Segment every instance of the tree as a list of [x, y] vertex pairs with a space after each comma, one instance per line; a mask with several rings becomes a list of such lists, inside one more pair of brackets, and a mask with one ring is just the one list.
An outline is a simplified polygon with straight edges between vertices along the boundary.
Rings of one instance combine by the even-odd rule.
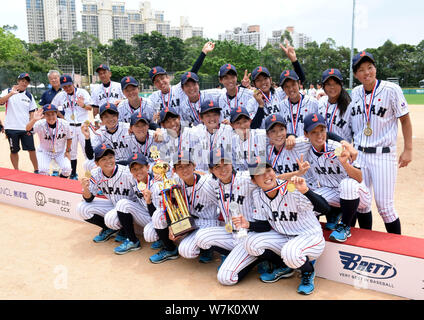
[[8, 30], [11, 27], [6, 26], [6, 29], [0, 27], [0, 65], [3, 65], [7, 63], [7, 61], [11, 60], [24, 53], [24, 46], [22, 42], [17, 38], [15, 36], [12, 32]]

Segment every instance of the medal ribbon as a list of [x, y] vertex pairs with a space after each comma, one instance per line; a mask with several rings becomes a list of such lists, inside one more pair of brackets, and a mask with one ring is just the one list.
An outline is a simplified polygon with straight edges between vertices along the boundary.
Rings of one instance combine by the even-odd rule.
[[[225, 194], [223, 189], [221, 183], [219, 183], [220, 200], [221, 204], [224, 209], [227, 218], [227, 222], [230, 223], [231, 223], [231, 221], [229, 215], [229, 206], [231, 199], [233, 188], [233, 186], [235, 178], [235, 174], [233, 174], [232, 177], [231, 181], [230, 192], [229, 197], [227, 201], [223, 200], [225, 199]], [[227, 205], [224, 204], [226, 203]]]
[[[139, 114], [142, 114], [143, 108], [142, 98], [140, 98], [140, 108], [141, 108], [139, 112], [141, 113]], [[138, 108], [136, 109], [132, 108], [132, 107], [129, 103], [128, 101], [128, 105], [130, 106], [130, 111], [132, 115], [136, 110], [138, 110]]]
[[108, 182], [115, 174], [118, 168], [118, 167], [116, 164], [115, 167], [110, 178], [106, 178], [102, 170], [102, 174], [104, 178], [105, 179], [103, 179], [99, 182], [97, 183], [100, 184], [104, 182]]
[[[284, 144], [281, 149], [278, 153], [274, 159], [272, 163], [272, 167], [275, 168], [275, 165], [279, 158], [282, 152], [285, 147], [285, 144]], [[270, 152], [270, 153], [268, 157], [268, 162], [271, 158], [271, 157], [274, 153], [275, 146], [273, 144]]]
[[183, 181], [183, 186], [184, 196], [187, 204], [190, 205], [190, 213], [191, 215], [193, 211], [194, 201], [197, 191], [195, 188], [196, 187], [197, 179], [196, 175], [194, 173], [194, 183], [192, 189], [192, 194], [190, 198], [191, 200], [190, 202], [187, 196], [186, 187], [186, 186], [184, 182]]
[[366, 101], [366, 94], [364, 86], [363, 88], [363, 92], [364, 98], [363, 103], [364, 103], [365, 115], [367, 123], [367, 126], [370, 122], [370, 110], [374, 100], [375, 96], [375, 92], [379, 81], [377, 80], [373, 88], [370, 99], [370, 104], [367, 104]]
[[266, 191], [264, 192], [267, 194], [268, 194], [276, 190], [280, 190], [278, 191], [283, 195], [284, 195], [288, 192], [287, 189], [288, 181], [286, 181], [279, 185], [277, 181], [277, 186], [273, 188]]
[[172, 87], [171, 87], [169, 92], [168, 95], [168, 101], [165, 105], [165, 101], [163, 93], [161, 91], [161, 97], [163, 104], [164, 108], [168, 107], [169, 109], [170, 105], [170, 101], [172, 100]]
[[55, 152], [53, 151], [54, 149], [55, 141], [57, 140], [58, 132], [59, 132], [58, 127], [58, 121], [56, 121], [56, 125], [54, 129], [53, 133], [52, 135], [52, 130], [48, 124], [49, 123], [46, 123], [48, 132], [50, 137], [52, 138], [50, 143], [52, 152]]
[[[338, 108], [338, 107], [337, 103], [336, 106], [333, 111], [330, 118], [330, 123], [327, 123], [327, 127], [329, 132], [332, 132], [333, 121], [335, 117], [336, 112]], [[328, 110], [330, 105], [328, 101], [327, 104], [325, 116], [327, 117]]]
[[[235, 105], [234, 108], [237, 108], [238, 106], [238, 86], [236, 89], [235, 101]], [[229, 107], [229, 108], [231, 112], [232, 107], [231, 109], [231, 103], [229, 99], [228, 100], [228, 95], [227, 93], [226, 100], [227, 98], [227, 103]]]
[[298, 124], [298, 120], [300, 112], [301, 104], [304, 96], [300, 95], [301, 96], [299, 101], [297, 105], [296, 117], [294, 117], [293, 112], [293, 106], [290, 100], [291, 99], [288, 99], [290, 106], [290, 114], [292, 125], [293, 134], [296, 134]]
[[335, 151], [328, 151], [328, 148], [326, 142], [324, 145], [324, 152], [321, 152], [316, 149], [312, 144], [312, 147], [313, 151], [319, 154], [324, 155], [325, 158], [328, 159], [333, 159], [337, 158], [337, 157], [334, 152]]
[[[200, 117], [197, 110], [196, 109], [196, 104], [195, 102], [193, 107], [190, 101], [191, 100], [188, 100], [189, 104], [190, 107], [196, 121], [199, 123], [201, 122], [200, 119]], [[199, 99], [198, 101], [200, 107], [201, 96], [199, 92]]]
[[269, 93], [269, 98], [266, 96], [264, 92], [260, 89], [258, 89], [261, 93], [267, 104], [271, 104], [272, 102], [273, 97], [271, 91]]

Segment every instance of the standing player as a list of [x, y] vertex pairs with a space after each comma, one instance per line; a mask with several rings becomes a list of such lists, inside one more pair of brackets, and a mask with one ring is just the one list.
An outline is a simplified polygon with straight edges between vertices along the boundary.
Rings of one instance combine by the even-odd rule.
[[[352, 99], [352, 106], [351, 117], [354, 145], [359, 151], [358, 162], [363, 170], [365, 184], [371, 189], [374, 189], [374, 196], [378, 211], [384, 222], [387, 232], [401, 234], [401, 226], [399, 217], [394, 207], [394, 191], [397, 173], [397, 163], [400, 168], [405, 167], [412, 161], [412, 126], [407, 103], [400, 87], [394, 83], [377, 79], [374, 57], [370, 53], [363, 51], [353, 57], [353, 69], [354, 75], [362, 84], [354, 88], [351, 95]], [[400, 155], [398, 162], [396, 160], [397, 155], [396, 150], [398, 127], [398, 119], [401, 123], [404, 143], [404, 148]], [[358, 221], [361, 227], [372, 228], [372, 216], [370, 211], [367, 219], [363, 218], [362, 225], [358, 215]]]
[[293, 177], [291, 181], [297, 190], [288, 192], [288, 182], [277, 179], [271, 164], [267, 163], [265, 167], [258, 165], [252, 173], [252, 180], [259, 188], [254, 191], [253, 198], [258, 212], [253, 216], [257, 223], [250, 222], [242, 217], [233, 219], [236, 227], [243, 227], [256, 232], [250, 232], [244, 244], [244, 248], [251, 256], [272, 261], [276, 268], [270, 273], [263, 273], [259, 278], [264, 282], [272, 283], [282, 278], [287, 278], [293, 274], [294, 268], [301, 271], [301, 282], [296, 291], [301, 294], [311, 294], [314, 289], [314, 262], [323, 252], [325, 244], [321, 226], [315, 216], [314, 210], [324, 213], [329, 210], [328, 205], [323, 199], [308, 188], [304, 179], [300, 177]]
[[34, 129], [34, 132], [38, 134], [40, 143], [36, 153], [39, 166], [39, 173], [45, 175], [49, 175], [49, 169], [51, 161], [55, 160], [58, 165], [61, 172], [59, 177], [68, 178], [71, 172], [70, 153], [72, 141], [71, 131], [69, 125], [65, 120], [56, 118], [58, 110], [55, 105], [47, 104], [42, 109], [38, 109], [26, 127], [27, 132]]
[[149, 120], [149, 122], [153, 120], [154, 107], [153, 104], [149, 98], [143, 98], [139, 96], [140, 90], [138, 81], [134, 78], [130, 76], [126, 76], [121, 79], [121, 87], [126, 99], [121, 102], [118, 106], [119, 116], [119, 121], [129, 123], [131, 116], [135, 113], [140, 112], [145, 115], [146, 115]]
[[337, 69], [326, 69], [322, 75], [322, 80], [323, 88], [326, 94], [319, 99], [318, 112], [326, 119], [328, 132], [333, 132], [343, 138], [345, 141], [352, 142], [351, 120], [350, 109], [348, 109], [351, 99], [347, 91], [343, 87], [343, 78], [341, 72]]
[[314, 113], [318, 112], [318, 101], [314, 98], [308, 95], [304, 96], [299, 91], [299, 78], [295, 71], [291, 70], [286, 70], [281, 73], [279, 85], [282, 87], [288, 98], [283, 101], [282, 111], [279, 113], [286, 119], [287, 129], [287, 133], [299, 136], [303, 136], [303, 120], [306, 115], [310, 113]]
[[4, 126], [6, 136], [8, 139], [10, 147], [10, 158], [14, 169], [19, 171], [19, 158], [20, 144], [22, 144], [22, 149], [28, 151], [30, 159], [34, 169], [34, 173], [38, 173], [38, 166], [33, 137], [32, 133], [25, 130], [26, 125], [32, 118], [34, 112], [37, 108], [34, 98], [27, 88], [31, 80], [28, 73], [23, 73], [18, 76], [17, 84], [10, 88], [3, 91], [0, 96], [0, 105], [6, 104]]
[[[76, 210], [79, 216], [85, 221], [98, 226], [101, 228], [100, 233], [92, 240], [97, 243], [104, 242], [119, 231], [112, 229], [106, 225], [111, 225], [113, 218], [117, 216], [116, 207], [118, 201], [122, 199], [128, 199], [132, 201], [137, 201], [133, 189], [134, 180], [127, 166], [118, 165], [115, 161], [115, 153], [111, 146], [105, 144], [101, 144], [94, 149], [95, 164], [98, 166], [91, 171], [91, 177], [82, 177], [81, 182], [83, 190], [83, 201], [79, 203]], [[108, 201], [104, 201], [95, 197], [101, 189]], [[111, 222], [105, 222], [108, 212]]]
[[52, 102], [53, 105], [56, 105], [59, 111], [64, 112], [64, 115], [59, 113], [58, 116], [65, 119], [71, 127], [72, 144], [71, 149], [71, 165], [72, 171], [69, 179], [78, 180], [77, 169], [77, 165], [78, 143], [84, 151], [85, 145], [85, 141], [83, 133], [81, 131], [81, 126], [85, 121], [89, 120], [89, 115], [88, 111], [92, 110], [91, 103], [91, 99], [89, 94], [85, 89], [77, 88], [74, 86], [72, 78], [68, 75], [61, 75], [60, 80], [61, 86], [63, 90], [56, 95]]
[[371, 195], [363, 180], [360, 166], [355, 162], [350, 163], [349, 158], [353, 157], [356, 158], [357, 151], [352, 149], [348, 150], [346, 146], [342, 147], [341, 143], [328, 139], [327, 141], [327, 125], [325, 120], [319, 113], [314, 114], [310, 114], [305, 117], [305, 135], [310, 141], [311, 147], [306, 157], [310, 164], [312, 172], [318, 181], [319, 185], [315, 192], [325, 198], [329, 205], [333, 207], [340, 207], [342, 212], [341, 223], [336, 226], [334, 231], [330, 234], [330, 239], [342, 242], [346, 241], [351, 236], [350, 229], [351, 223], [357, 212], [359, 218], [362, 212], [369, 212], [371, 207]]
[[112, 74], [108, 65], [102, 64], [97, 67], [96, 71], [102, 84], [97, 85], [93, 90], [91, 96], [93, 111], [94, 118], [99, 112], [99, 107], [104, 104], [108, 103], [112, 103], [118, 106], [121, 101], [125, 98], [119, 83], [111, 80]]

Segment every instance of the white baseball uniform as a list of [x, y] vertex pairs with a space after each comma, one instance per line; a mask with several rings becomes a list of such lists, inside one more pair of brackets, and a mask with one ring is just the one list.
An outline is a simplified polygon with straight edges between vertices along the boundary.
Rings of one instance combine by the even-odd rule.
[[230, 119], [231, 110], [235, 108], [242, 107], [247, 107], [249, 101], [253, 96], [253, 90], [251, 90], [240, 86], [237, 88], [237, 92], [234, 97], [230, 97], [227, 93], [227, 91], [224, 87], [221, 91], [221, 94], [218, 96], [217, 101], [218, 104], [221, 108], [221, 120], [226, 119]]
[[256, 163], [256, 157], [260, 157], [261, 159], [265, 159], [266, 155], [266, 140], [267, 142], [266, 131], [263, 129], [250, 129], [248, 137], [244, 140], [233, 130], [232, 143], [233, 165], [236, 170], [241, 171], [248, 171], [248, 167], [249, 163]]
[[69, 176], [71, 172], [71, 164], [69, 159], [65, 155], [67, 140], [72, 139], [71, 131], [68, 122], [62, 119], [57, 119], [57, 121], [54, 128], [51, 128], [44, 118], [35, 123], [33, 128], [34, 132], [38, 134], [39, 140], [39, 146], [36, 153], [39, 169], [39, 173], [45, 175], [49, 175], [50, 161], [55, 160], [59, 167], [62, 175]]
[[170, 87], [170, 91], [168, 93], [164, 94], [159, 90], [153, 92], [149, 97], [149, 98], [153, 104], [154, 108], [154, 112], [157, 113], [161, 111], [167, 107], [173, 107], [182, 118], [183, 113], [181, 107], [181, 103], [185, 96], [185, 94], [181, 87], [181, 83], [176, 84]]
[[125, 122], [130, 123], [131, 116], [133, 113], [137, 113], [141, 111], [141, 114], [146, 115], [149, 120], [152, 121], [154, 112], [154, 106], [152, 102], [149, 98], [140, 98], [140, 106], [137, 108], [132, 107], [129, 103], [128, 99], [123, 100], [117, 107], [118, 107], [119, 117], [119, 122]]
[[129, 135], [128, 140], [128, 147], [130, 154], [141, 153], [147, 157], [149, 161], [149, 163], [153, 163], [154, 161], [151, 157], [151, 150], [150, 150], [154, 145], [159, 151], [163, 143], [154, 142], [154, 131], [152, 130], [148, 130], [148, 131], [145, 141], [138, 141], [134, 134]]
[[123, 94], [120, 83], [111, 80], [109, 86], [105, 87], [103, 83], [97, 85], [92, 91], [91, 95], [92, 105], [99, 107], [107, 103], [111, 103], [115, 104], [115, 101], [125, 99], [125, 97]]
[[[377, 82], [374, 93], [367, 94], [364, 90], [363, 85], [359, 85], [352, 90], [351, 116], [354, 146], [360, 151], [357, 160], [362, 169], [364, 181], [370, 190], [374, 189], [374, 196], [378, 211], [385, 223], [390, 223], [398, 219], [398, 215], [394, 207], [394, 191], [397, 174], [397, 157], [396, 148], [398, 129], [398, 118], [399, 118], [409, 113], [407, 102], [400, 87], [394, 83], [382, 80]], [[373, 133], [368, 137], [363, 133], [367, 126], [367, 114], [369, 114], [370, 127]], [[374, 153], [362, 152], [360, 148], [376, 148]], [[366, 105], [370, 105], [370, 107], [366, 109]]]
[[187, 95], [182, 96], [181, 105], [181, 126], [196, 126], [201, 124], [200, 115], [200, 107], [203, 101], [211, 100], [216, 101], [217, 97], [221, 94], [221, 89], [209, 89], [200, 91], [199, 95], [199, 99], [195, 102], [190, 101]]

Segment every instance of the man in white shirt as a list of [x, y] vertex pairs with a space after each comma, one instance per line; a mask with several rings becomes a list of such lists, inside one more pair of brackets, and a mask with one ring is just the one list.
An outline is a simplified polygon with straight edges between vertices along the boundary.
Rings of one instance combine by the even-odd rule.
[[26, 125], [33, 118], [33, 113], [37, 108], [34, 98], [30, 92], [26, 90], [31, 81], [28, 73], [23, 73], [18, 76], [17, 84], [10, 88], [4, 90], [0, 96], [0, 105], [5, 105], [6, 107], [4, 126], [6, 136], [9, 141], [11, 154], [10, 157], [14, 169], [19, 170], [19, 158], [20, 144], [22, 145], [22, 149], [28, 151], [30, 159], [34, 168], [34, 172], [38, 174], [38, 164], [35, 151], [34, 141], [32, 133], [26, 131]]

